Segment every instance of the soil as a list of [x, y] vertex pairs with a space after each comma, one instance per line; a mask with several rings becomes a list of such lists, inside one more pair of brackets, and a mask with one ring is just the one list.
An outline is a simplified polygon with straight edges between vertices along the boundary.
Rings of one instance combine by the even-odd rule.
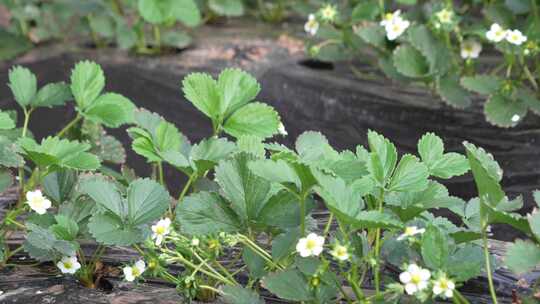
[[[280, 114], [289, 134], [287, 139], [277, 139], [292, 147], [295, 137], [307, 130], [318, 130], [327, 136], [332, 145], [340, 149], [353, 149], [359, 144], [365, 145], [367, 130], [371, 129], [383, 134], [394, 142], [401, 153], [415, 152], [418, 139], [426, 132], [434, 132], [444, 139], [447, 150], [463, 152], [461, 143], [466, 140], [481, 146], [492, 153], [504, 170], [503, 186], [509, 196], [525, 195], [525, 206], [521, 212], [529, 212], [534, 205], [530, 193], [540, 185], [540, 118], [530, 113], [517, 128], [503, 129], [491, 126], [484, 119], [481, 100], [475, 100], [473, 107], [465, 110], [451, 109], [424, 88], [411, 85], [406, 86], [393, 83], [364, 62], [353, 62], [357, 70], [372, 76], [361, 79], [350, 70], [348, 63], [332, 64], [309, 61], [303, 54], [301, 41], [294, 37], [301, 32], [301, 27], [293, 26], [277, 29], [273, 26], [236, 21], [226, 26], [206, 26], [201, 29], [195, 46], [178, 54], [161, 57], [139, 57], [113, 49], [98, 50], [55, 44], [41, 47], [14, 61], [0, 63], [0, 83], [8, 83], [8, 68], [14, 64], [21, 64], [33, 70], [40, 85], [54, 81], [69, 81], [70, 71], [75, 62], [84, 59], [94, 60], [103, 66], [107, 80], [107, 90], [120, 93], [128, 97], [138, 105], [159, 113], [172, 122], [194, 143], [211, 134], [211, 124], [182, 96], [180, 82], [189, 72], [204, 71], [216, 75], [225, 67], [238, 67], [253, 73], [261, 83], [262, 89], [258, 99], [274, 106]], [[143, 284], [134, 288], [111, 277], [113, 293], [85, 289], [73, 281], [51, 276], [49, 272], [25, 267], [20, 277], [14, 272], [0, 272], [0, 290], [6, 292], [0, 298], [0, 303], [135, 303], [176, 303], [181, 301], [174, 289], [157, 283]], [[34, 113], [29, 127], [37, 138], [53, 134], [74, 116], [73, 108], [41, 109]], [[468, 175], [444, 182], [452, 194], [464, 198], [474, 197], [476, 193], [472, 176]], [[519, 278], [501, 270], [496, 277], [501, 295], [509, 297]], [[143, 159], [128, 150], [127, 163], [143, 176], [150, 174], [150, 169]], [[166, 178], [173, 193], [177, 193], [186, 180], [169, 167], [165, 169]], [[16, 108], [9, 89], [0, 90], [0, 109]], [[501, 226], [494, 229], [496, 239], [512, 240], [519, 235], [507, 227]], [[468, 288], [477, 294], [486, 294], [485, 279], [479, 279]], [[124, 129], [112, 130], [128, 149], [130, 141]], [[109, 261], [117, 264], [128, 261], [133, 255], [112, 256]], [[530, 282], [537, 276], [531, 274], [524, 282]], [[481, 298], [474, 303], [489, 303]]]

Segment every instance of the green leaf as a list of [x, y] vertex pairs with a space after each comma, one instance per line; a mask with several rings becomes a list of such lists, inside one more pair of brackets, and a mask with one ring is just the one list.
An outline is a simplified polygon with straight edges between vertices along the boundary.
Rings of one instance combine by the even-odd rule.
[[531, 230], [535, 236], [538, 241], [540, 241], [540, 212], [539, 212], [536, 210], [535, 210], [528, 216], [528, 220]]
[[278, 129], [280, 121], [279, 114], [270, 106], [263, 103], [255, 102], [244, 106], [234, 112], [224, 123], [223, 128], [226, 133], [236, 138], [247, 135], [251, 135], [264, 138], [270, 137], [278, 133]]
[[144, 20], [150, 23], [155, 24], [160, 24], [165, 22], [171, 18], [173, 13], [173, 9], [174, 1], [170, 0], [138, 0], [138, 9], [139, 13]]
[[29, 232], [23, 245], [26, 252], [28, 252], [31, 257], [41, 261], [49, 261], [54, 260], [63, 256], [74, 256], [77, 248], [76, 243], [69, 242], [64, 240], [58, 240], [56, 236], [49, 230], [38, 226], [28, 222], [27, 225]]
[[333, 149], [329, 143], [326, 137], [319, 132], [311, 131], [306, 131], [300, 135], [297, 139], [295, 143], [295, 147], [302, 161], [310, 165], [317, 164], [315, 165], [320, 165], [326, 160], [334, 160], [339, 158], [338, 152]]
[[355, 218], [350, 220], [351, 225], [356, 229], [368, 229], [372, 228], [395, 229], [399, 229], [403, 228], [403, 225], [399, 219], [387, 213], [383, 213], [378, 211], [372, 210], [374, 211], [362, 211], [357, 214]]
[[[6, 169], [0, 169], [0, 194], [7, 190], [13, 183], [14, 180], [10, 170]], [[0, 247], [1, 249], [1, 245]]]
[[479, 195], [482, 200], [487, 200], [488, 204], [495, 206], [502, 201], [505, 196], [504, 192], [503, 192], [499, 183], [501, 181], [503, 172], [498, 163], [494, 160], [492, 155], [486, 152], [483, 148], [479, 148], [468, 142], [464, 142], [468, 158]]
[[236, 286], [224, 285], [222, 288], [223, 293], [223, 297], [226, 303], [231, 304], [263, 304], [265, 303], [259, 296], [255, 291], [240, 286]]
[[436, 135], [432, 133], [427, 133], [418, 141], [418, 150], [423, 162], [428, 168], [430, 174], [434, 176], [446, 179], [456, 176], [464, 175], [469, 169], [469, 165], [466, 157], [457, 153], [448, 153], [444, 154], [444, 145], [442, 140]]
[[244, 152], [249, 153], [259, 158], [264, 158], [266, 154], [265, 146], [261, 138], [250, 135], [246, 135], [248, 136], [243, 136], [237, 139], [237, 145], [239, 152]]
[[483, 251], [481, 247], [472, 244], [468, 244], [463, 247], [458, 249], [451, 256], [448, 265], [452, 265], [447, 269], [449, 275], [454, 278], [458, 281], [465, 282], [473, 278], [480, 276], [485, 264]]
[[242, 16], [244, 13], [244, 6], [241, 0], [209, 0], [208, 5], [210, 9], [219, 15], [224, 16], [233, 17]]
[[57, 238], [64, 240], [70, 241], [74, 241], [77, 237], [79, 230], [79, 228], [77, 224], [74, 220], [63, 215], [56, 215], [55, 217], [56, 223], [50, 227], [51, 231], [55, 234]]
[[[365, 26], [361, 27], [356, 33], [359, 37], [367, 43], [377, 47], [384, 47], [386, 43], [386, 35], [383, 27], [377, 24], [372, 24]], [[357, 7], [362, 5], [367, 3], [360, 3]]]
[[26, 37], [9, 32], [2, 28], [0, 28], [0, 41], [3, 41], [0, 45], [0, 60], [7, 60], [12, 59], [33, 48], [33, 44]]
[[218, 88], [221, 93], [220, 106], [220, 113], [226, 117], [250, 102], [253, 101], [260, 91], [260, 85], [254, 77], [244, 71], [237, 69], [230, 68], [222, 71], [219, 76], [218, 81]]
[[71, 74], [71, 90], [78, 108], [83, 111], [95, 101], [101, 93], [105, 85], [105, 79], [103, 71], [99, 65], [90, 61], [83, 61], [76, 64]]
[[127, 192], [128, 216], [130, 224], [137, 226], [151, 223], [151, 222], [160, 218], [170, 205], [170, 199], [169, 194], [163, 186], [152, 180], [148, 179], [138, 179], [130, 183]]
[[499, 89], [501, 87], [502, 81], [499, 77], [492, 75], [482, 74], [478, 74], [474, 76], [465, 76], [461, 78], [460, 82], [463, 87], [471, 91], [484, 95], [490, 95], [496, 93]]
[[449, 252], [447, 236], [438, 228], [435, 226], [431, 225], [427, 227], [425, 232], [422, 237], [421, 246], [421, 251], [423, 259], [426, 265], [427, 266], [432, 269], [446, 269], [448, 262]]
[[37, 81], [36, 77], [29, 69], [19, 66], [14, 66], [9, 72], [9, 82], [8, 84], [17, 103], [23, 108], [31, 104], [35, 97], [37, 92]]
[[206, 171], [212, 169], [218, 163], [223, 159], [227, 158], [236, 148], [235, 144], [231, 142], [224, 138], [208, 138], [210, 139], [205, 139], [192, 147], [191, 151], [190, 156], [196, 170], [202, 174]]
[[486, 118], [491, 124], [501, 127], [511, 127], [516, 126], [518, 122], [524, 118], [527, 112], [527, 105], [520, 100], [512, 100], [500, 94], [496, 94], [491, 96], [485, 104], [484, 107], [484, 111]]
[[295, 228], [287, 231], [279, 235], [273, 239], [272, 244], [271, 253], [274, 261], [279, 261], [287, 257], [293, 250], [298, 241], [301, 236], [299, 228]]
[[18, 149], [17, 145], [13, 143], [7, 138], [3, 136], [0, 136], [0, 165], [11, 168], [19, 167], [24, 164], [24, 160], [18, 153]]
[[271, 182], [279, 183], [284, 184], [290, 183], [296, 185], [299, 189], [301, 186], [301, 182], [295, 171], [286, 161], [279, 159], [275, 161], [268, 159], [263, 160], [257, 160], [249, 162], [249, 167], [252, 172], [257, 175]]
[[300, 226], [300, 211], [298, 199], [295, 195], [286, 190], [282, 190], [271, 197], [260, 211], [256, 220], [257, 224], [263, 224], [269, 227], [278, 227], [282, 229], [294, 228]]
[[269, 199], [270, 183], [266, 180], [254, 174], [248, 167], [248, 163], [254, 159], [251, 155], [244, 153], [235, 155], [232, 160], [222, 161], [215, 170], [215, 176], [218, 183], [223, 191], [224, 195], [231, 203], [231, 207], [242, 220], [247, 221], [257, 218], [259, 212]]
[[235, 213], [221, 197], [214, 193], [204, 192], [199, 192], [185, 197], [183, 201], [178, 204], [176, 208], [176, 221], [181, 227], [182, 232], [191, 235], [204, 235], [221, 232], [237, 232], [243, 230], [239, 222]]
[[58, 204], [60, 204], [68, 200], [72, 193], [77, 182], [77, 175], [75, 171], [71, 170], [61, 170], [48, 174], [43, 180], [43, 190], [47, 197], [51, 199]]
[[399, 46], [394, 50], [393, 55], [393, 61], [394, 65], [398, 72], [408, 77], [416, 78], [423, 77], [427, 75], [429, 71], [429, 67], [425, 57], [418, 51], [414, 47], [404, 44]]
[[220, 98], [217, 82], [208, 74], [204, 73], [193, 73], [186, 76], [182, 82], [182, 88], [186, 99], [190, 101], [197, 109], [213, 120], [216, 120], [221, 113]]
[[[353, 10], [351, 14], [351, 22], [356, 23], [360, 21], [367, 20], [375, 20], [380, 13], [379, 4], [375, 1], [364, 1], [366, 2], [361, 2], [356, 5]], [[382, 29], [381, 25], [376, 27]]]
[[[397, 152], [395, 147], [389, 140], [373, 131], [369, 130], [368, 133], [368, 139], [369, 147], [372, 153], [376, 155], [376, 157], [371, 157], [371, 161], [368, 165], [368, 168], [373, 175], [377, 177], [379, 182], [383, 183], [389, 178], [393, 171], [396, 165], [397, 159]], [[375, 173], [379, 172], [379, 174]]]
[[414, 156], [406, 153], [401, 159], [397, 166], [395, 171], [390, 181], [388, 190], [393, 191], [397, 191], [410, 192], [421, 191], [427, 188], [429, 175], [427, 167], [423, 164]]
[[442, 99], [449, 105], [458, 108], [465, 108], [470, 106], [472, 102], [470, 94], [460, 85], [459, 80], [456, 75], [445, 75], [445, 76], [437, 78], [437, 90]]
[[529, 271], [533, 269], [540, 264], [540, 247], [530, 241], [516, 240], [514, 244], [510, 245], [507, 250], [506, 254], [504, 258], [504, 264], [512, 271], [516, 273], [521, 274]]
[[127, 218], [128, 213], [127, 207], [116, 186], [111, 182], [102, 177], [94, 177], [83, 180], [80, 185], [80, 191], [93, 199], [98, 205], [114, 214], [121, 219]]
[[266, 263], [264, 259], [257, 253], [248, 247], [244, 247], [242, 254], [242, 257], [251, 277], [255, 279], [258, 279], [264, 276], [267, 272], [265, 269]]
[[93, 215], [88, 224], [88, 228], [93, 237], [99, 242], [106, 245], [129, 246], [143, 241], [149, 237], [149, 229], [144, 229], [140, 227], [127, 226], [120, 218], [111, 213], [105, 213], [103, 214], [99, 214]]
[[83, 170], [94, 170], [100, 167], [99, 159], [93, 154], [86, 152], [90, 149], [90, 145], [64, 139], [60, 139], [57, 137], [48, 137], [42, 140], [41, 144], [37, 144], [33, 139], [27, 138], [21, 138], [18, 143], [28, 158], [33, 161], [36, 165], [45, 167], [55, 165], [59, 167], [64, 168]]
[[531, 111], [537, 115], [540, 115], [540, 100], [536, 97], [535, 93], [532, 92], [528, 89], [523, 88], [519, 88], [516, 93], [516, 98], [522, 102], [522, 103], [526, 104]]
[[173, 8], [172, 6], [173, 14], [177, 20], [181, 22], [185, 25], [191, 27], [195, 27], [201, 23], [201, 13], [198, 7], [196, 2], [193, 0], [178, 0], [173, 2]]
[[164, 45], [178, 49], [183, 49], [189, 46], [192, 42], [192, 38], [186, 33], [182, 31], [176, 30], [172, 31], [169, 31], [163, 34], [161, 38], [161, 43]]
[[36, 98], [32, 101], [31, 105], [35, 107], [48, 107], [59, 106], [63, 105], [68, 101], [72, 99], [71, 91], [69, 86], [63, 82], [56, 83], [51, 83], [44, 86], [37, 92]]
[[417, 26], [412, 26], [408, 29], [407, 33], [412, 46], [416, 48], [427, 60], [429, 64], [429, 73], [431, 74], [442, 75], [448, 72], [451, 67], [451, 60], [452, 54], [445, 44], [434, 36], [430, 30], [424, 25], [415, 25]]
[[0, 110], [0, 130], [7, 130], [15, 128], [15, 123], [8, 113], [6, 112], [1, 112]]
[[272, 293], [278, 296], [279, 298], [294, 301], [310, 301], [313, 297], [313, 296], [309, 288], [309, 284], [303, 275], [297, 270], [292, 269], [270, 274], [262, 278], [261, 285]]
[[133, 114], [135, 107], [131, 101], [122, 95], [114, 93], [107, 93], [100, 96], [88, 107], [84, 110], [83, 114], [86, 118], [111, 128], [116, 128], [124, 124], [133, 123]]
[[318, 181], [319, 186], [315, 186], [315, 190], [319, 196], [323, 199], [327, 208], [341, 220], [347, 222], [353, 221], [364, 207], [364, 202], [362, 199], [361, 194], [355, 188], [349, 187], [346, 184], [342, 179], [329, 176], [319, 173], [314, 173], [315, 176]]

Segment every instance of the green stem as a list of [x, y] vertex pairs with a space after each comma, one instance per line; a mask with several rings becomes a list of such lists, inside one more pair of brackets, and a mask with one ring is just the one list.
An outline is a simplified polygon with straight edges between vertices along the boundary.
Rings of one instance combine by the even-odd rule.
[[[19, 193], [19, 201], [17, 205], [17, 209], [20, 205], [24, 199], [25, 189], [25, 181], [24, 166], [20, 166], [18, 170], [19, 186], [20, 186]], [[22, 132], [21, 137], [25, 138], [28, 130], [28, 128], [29, 122], [32, 111], [33, 113], [33, 109], [32, 107], [29, 111], [25, 108], [23, 108], [24, 116], [24, 120]]]
[[159, 52], [161, 49], [161, 34], [159, 25], [154, 25], [153, 28], [154, 37], [156, 46], [156, 48]]
[[486, 271], [488, 279], [489, 288], [491, 297], [492, 297], [493, 304], [497, 304], [498, 303], [493, 281], [491, 267], [490, 256], [488, 248], [488, 244], [487, 233], [486, 229], [487, 225], [484, 225], [484, 227], [482, 230], [483, 247], [484, 253]]
[[465, 304], [470, 304], [470, 303], [458, 290], [454, 290], [454, 294], [455, 298], [459, 300], [460, 303]]
[[205, 289], [215, 292], [217, 294], [218, 294], [222, 295], [223, 293], [222, 291], [213, 287], [206, 285], [200, 285], [199, 288], [204, 289]]
[[65, 135], [69, 130], [79, 122], [82, 118], [78, 113], [77, 116], [70, 122], [61, 130], [57, 133], [57, 137], [61, 137]]
[[[375, 255], [376, 263], [374, 271], [375, 273], [375, 282], [376, 294], [379, 295], [380, 293], [380, 250], [381, 244], [380, 240], [381, 236], [381, 229], [377, 228], [376, 232], [375, 247]], [[380, 198], [379, 200], [378, 211], [382, 213], [383, 209], [384, 193], [384, 189], [382, 189], [381, 192]]]
[[158, 168], [159, 181], [161, 185], [165, 186], [164, 177], [163, 165], [162, 162], [158, 162], [157, 166]]
[[331, 227], [331, 225], [333, 221], [333, 213], [330, 213], [330, 215], [328, 221], [326, 225], [323, 233], [323, 237], [326, 237], [328, 234]]
[[26, 229], [26, 226], [18, 222], [17, 221], [10, 218], [7, 218], [7, 222], [11, 224], [16, 225], [18, 227], [22, 229]]
[[306, 208], [305, 199], [306, 199], [304, 195], [303, 194], [300, 198], [300, 228], [301, 236], [305, 236], [305, 224]]
[[195, 172], [190, 175], [188, 180], [185, 185], [178, 199], [178, 203], [182, 203], [181, 202], [187, 193], [187, 192], [196, 178], [197, 176], [196, 172]]

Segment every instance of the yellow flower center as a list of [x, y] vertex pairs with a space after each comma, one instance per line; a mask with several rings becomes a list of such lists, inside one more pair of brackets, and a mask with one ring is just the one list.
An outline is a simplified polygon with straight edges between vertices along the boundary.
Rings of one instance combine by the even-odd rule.
[[346, 255], [347, 255], [347, 249], [344, 247], [338, 247], [336, 251], [336, 255], [340, 257], [342, 257]]
[[387, 13], [384, 18], [389, 21], [393, 19], [394, 15], [393, 13]]
[[42, 208], [44, 205], [44, 200], [40, 198], [34, 198], [31, 202], [34, 207], [38, 208]]
[[316, 241], [312, 239], [308, 239], [306, 243], [306, 248], [310, 250], [312, 250], [316, 248], [317, 247], [317, 243]]
[[411, 279], [411, 281], [415, 284], [419, 284], [422, 280], [421, 275], [418, 273], [414, 273], [416, 274], [412, 274]]
[[443, 278], [439, 280], [439, 284], [441, 288], [442, 289], [444, 290], [448, 289], [448, 280], [447, 280]]
[[399, 24], [395, 24], [392, 26], [392, 30], [395, 32], [400, 31], [401, 27]]
[[411, 227], [406, 227], [405, 230], [405, 235], [411, 236], [412, 234], [413, 236], [416, 230], [415, 228]]
[[132, 274], [135, 278], [136, 277], [140, 275], [140, 272], [138, 268], [136, 267], [132, 267]]
[[69, 262], [64, 262], [63, 264], [64, 268], [69, 269], [71, 269], [73, 266], [72, 262], [68, 261]]
[[166, 229], [166, 228], [162, 226], [158, 226], [156, 229], [156, 234], [161, 235], [165, 233]]

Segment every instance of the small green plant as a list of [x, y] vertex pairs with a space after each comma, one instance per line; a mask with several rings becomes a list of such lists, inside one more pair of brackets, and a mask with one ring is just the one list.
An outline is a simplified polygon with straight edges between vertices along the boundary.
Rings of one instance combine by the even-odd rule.
[[[466, 108], [472, 104], [474, 97], [471, 93], [477, 93], [485, 99], [484, 110], [487, 121], [494, 125], [502, 127], [513, 127], [523, 120], [529, 110], [538, 115], [540, 105], [538, 84], [540, 67], [538, 60], [539, 45], [540, 11], [536, 1], [478, 1], [472, 4], [453, 1], [423, 1], [420, 5], [415, 1], [347, 1], [338, 5], [327, 4], [310, 16], [304, 28], [310, 35], [308, 53], [322, 60], [341, 60], [358, 58], [358, 54], [373, 59], [365, 62], [374, 62], [388, 77], [401, 82], [420, 84], [432, 89], [451, 107]], [[494, 64], [481, 64], [483, 46], [493, 48], [500, 54]], [[361, 77], [368, 77], [353, 67], [351, 68]]]
[[[284, 300], [307, 303], [370, 302], [396, 303], [402, 300], [424, 303], [450, 298], [454, 303], [469, 303], [459, 290], [467, 281], [487, 272], [493, 303], [497, 302], [492, 276], [497, 264], [488, 251], [488, 233], [491, 224], [507, 223], [534, 239], [536, 213], [528, 218], [515, 213], [522, 205], [521, 197], [509, 201], [500, 185], [502, 171], [491, 155], [470, 143], [464, 143], [466, 155], [445, 151], [442, 139], [430, 132], [418, 140], [417, 153], [399, 155], [393, 143], [376, 131], [368, 131], [368, 146], [359, 145], [353, 150], [336, 151], [321, 133], [309, 131], [299, 135], [292, 149], [271, 141], [276, 136], [286, 136], [286, 131], [277, 112], [269, 105], [255, 101], [261, 87], [255, 78], [239, 69], [225, 69], [216, 78], [204, 73], [191, 73], [181, 83], [184, 96], [209, 119], [213, 133], [208, 137], [194, 144], [172, 123], [155, 113], [135, 107], [127, 98], [115, 93], [104, 93], [105, 77], [99, 65], [85, 60], [76, 64], [71, 74], [70, 84], [56, 83], [37, 88], [34, 74], [23, 67], [11, 69], [9, 87], [26, 117], [20, 130], [12, 112], [0, 112], [0, 184], [2, 191], [12, 184], [11, 171], [19, 170], [20, 198], [1, 221], [1, 264], [8, 266], [14, 254], [23, 250], [39, 262], [52, 261], [63, 274], [74, 276], [86, 286], [95, 287], [101, 257], [109, 246], [133, 247], [141, 256], [122, 267], [124, 279], [133, 283], [153, 276], [174, 284], [186, 299], [211, 300], [219, 296], [229, 303], [264, 303], [258, 292], [261, 288]], [[36, 142], [29, 130], [30, 116], [42, 106], [60, 106], [73, 99], [77, 116], [54, 136]], [[127, 125], [133, 151], [144, 157], [155, 173], [151, 178], [140, 178], [124, 166], [120, 172], [108, 167], [107, 163], [123, 163], [123, 158], [114, 157], [123, 146], [103, 130]], [[519, 241], [508, 250], [505, 262], [514, 271], [525, 271], [536, 264], [539, 248], [535, 241]], [[466, 174], [471, 169], [478, 188], [478, 197], [466, 202], [451, 195], [441, 181]], [[164, 165], [186, 174], [187, 180], [177, 199], [171, 197], [163, 172]], [[26, 240], [20, 248], [9, 248], [4, 241], [16, 230], [26, 231]], [[433, 209], [448, 209], [461, 219], [459, 226], [434, 214]], [[313, 212], [319, 204], [329, 210], [329, 217], [320, 228]], [[98, 245], [92, 253], [80, 247], [83, 241], [93, 241]], [[368, 294], [363, 287], [372, 277], [375, 294]], [[169, 266], [182, 265], [182, 273], [172, 274]], [[384, 270], [391, 268], [402, 270], [396, 278]], [[94, 143], [96, 138], [110, 138], [104, 143]], [[524, 254], [531, 258], [524, 261], [519, 257]], [[247, 276], [247, 284], [239, 284]]]

